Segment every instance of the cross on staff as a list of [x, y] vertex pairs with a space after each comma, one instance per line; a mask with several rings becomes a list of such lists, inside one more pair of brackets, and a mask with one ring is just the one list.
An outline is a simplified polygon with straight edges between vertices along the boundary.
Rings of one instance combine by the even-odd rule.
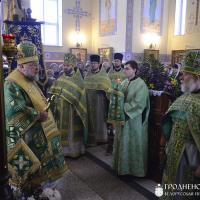
[[72, 9], [69, 9], [65, 10], [66, 13], [74, 16], [75, 18], [76, 16], [76, 31], [79, 32], [80, 30], [80, 18], [83, 17], [89, 16], [89, 13], [85, 11], [82, 10], [82, 8], [80, 8], [80, 0], [76, 0], [76, 7]]

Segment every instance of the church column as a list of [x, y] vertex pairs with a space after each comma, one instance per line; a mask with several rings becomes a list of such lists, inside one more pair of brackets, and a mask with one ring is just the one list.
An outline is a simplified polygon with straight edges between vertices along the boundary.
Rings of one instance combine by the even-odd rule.
[[[3, 70], [2, 51], [2, 43], [1, 28], [1, 24], [0, 26], [0, 198], [6, 200], [10, 200], [14, 199], [13, 196], [12, 191], [8, 183], [9, 178], [10, 176], [8, 172], [7, 163], [7, 149], [6, 140], [5, 121], [4, 100], [3, 80]], [[1, 0], [0, 0], [0, 4], [1, 2]]]
[[132, 59], [133, 57], [132, 48], [132, 44], [133, 28], [133, 8], [134, 0], [127, 0], [127, 9], [126, 14], [127, 12], [126, 19], [126, 35], [125, 42], [126, 40], [125, 45], [125, 60], [127, 61]]

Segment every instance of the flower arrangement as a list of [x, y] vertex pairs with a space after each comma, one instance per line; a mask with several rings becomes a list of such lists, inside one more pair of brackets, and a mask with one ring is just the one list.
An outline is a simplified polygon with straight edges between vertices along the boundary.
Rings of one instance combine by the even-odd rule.
[[29, 189], [30, 191], [26, 190], [28, 189], [24, 190], [14, 186], [11, 186], [13, 192], [14, 198], [16, 200], [36, 200], [40, 199], [47, 200], [61, 200], [62, 198], [60, 193], [57, 189], [48, 187], [44, 188], [41, 187], [35, 188], [30, 187]]
[[139, 68], [139, 76], [144, 80], [151, 92], [155, 90], [157, 94], [159, 90], [160, 91], [159, 93], [160, 95], [163, 91], [164, 92], [171, 96], [173, 100], [174, 99], [177, 98], [181, 93], [180, 87], [180, 83], [178, 77], [176, 77], [176, 74], [170, 74], [169, 75], [168, 70], [159, 60], [155, 59], [153, 55], [148, 55], [150, 56], [144, 60], [146, 61], [143, 61]]

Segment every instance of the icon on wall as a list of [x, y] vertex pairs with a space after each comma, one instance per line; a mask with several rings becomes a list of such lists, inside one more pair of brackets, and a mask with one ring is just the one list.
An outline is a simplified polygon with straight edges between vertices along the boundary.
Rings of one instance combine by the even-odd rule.
[[84, 62], [87, 60], [87, 49], [85, 48], [70, 48], [70, 53], [74, 54], [76, 56], [77, 60]]
[[98, 54], [99, 54], [101, 58], [101, 62], [103, 63], [104, 62], [110, 62], [111, 63], [113, 59], [113, 48], [112, 47], [108, 47], [106, 48], [98, 48]]

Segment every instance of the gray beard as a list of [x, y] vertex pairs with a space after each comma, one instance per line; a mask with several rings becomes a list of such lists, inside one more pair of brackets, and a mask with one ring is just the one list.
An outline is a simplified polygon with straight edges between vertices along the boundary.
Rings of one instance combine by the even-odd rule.
[[39, 81], [39, 74], [37, 74], [34, 78], [35, 81]]
[[37, 75], [33, 77], [31, 76], [26, 76], [26, 78], [27, 78], [31, 81], [39, 81], [39, 74], [37, 74]]

